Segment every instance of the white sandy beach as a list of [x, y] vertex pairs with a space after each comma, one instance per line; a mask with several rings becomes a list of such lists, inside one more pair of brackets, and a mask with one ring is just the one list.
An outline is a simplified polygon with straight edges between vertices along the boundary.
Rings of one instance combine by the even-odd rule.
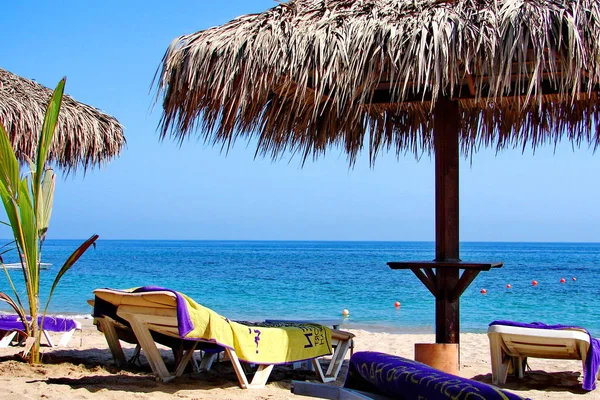
[[[135, 399], [270, 399], [298, 399], [303, 398], [290, 393], [291, 379], [314, 380], [314, 372], [293, 370], [281, 367], [275, 369], [265, 389], [242, 390], [238, 387], [234, 371], [225, 363], [219, 363], [209, 372], [187, 374], [167, 384], [156, 382], [151, 374], [150, 368], [142, 356], [142, 366], [129, 366], [124, 369], [114, 367], [111, 356], [102, 333], [96, 330], [91, 320], [84, 320], [82, 333], [77, 333], [66, 348], [44, 348], [45, 364], [33, 367], [13, 358], [20, 348], [14, 347], [0, 349], [0, 398], [6, 400], [41, 399], [59, 400], [72, 399], [85, 399], [120, 400], [128, 398]], [[529, 359], [531, 370], [521, 382], [510, 376], [506, 388], [524, 397], [535, 399], [566, 399], [573, 398], [600, 399], [600, 388], [590, 392], [583, 392], [581, 388], [581, 363], [576, 361]], [[434, 341], [434, 335], [376, 333], [359, 330], [351, 330], [355, 335], [355, 351], [372, 350], [413, 358], [415, 343], [430, 343]], [[491, 384], [491, 375], [488, 340], [485, 334], [467, 334], [461, 334], [461, 375]], [[346, 371], [344, 367], [336, 384], [342, 386]], [[133, 346], [125, 344], [126, 355], [131, 354]]]

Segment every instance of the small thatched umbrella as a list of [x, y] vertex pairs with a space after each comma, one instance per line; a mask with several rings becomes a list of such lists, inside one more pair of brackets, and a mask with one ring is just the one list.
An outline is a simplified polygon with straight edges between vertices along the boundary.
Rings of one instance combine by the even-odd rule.
[[[76, 101], [69, 96], [64, 96], [54, 139], [48, 160], [66, 171], [80, 167], [86, 168], [108, 161], [119, 154], [125, 142], [123, 128], [115, 118], [93, 107]], [[32, 81], [13, 74], [0, 68], [0, 120], [7, 131], [21, 161], [25, 160], [24, 155], [34, 160], [38, 137], [43, 123], [44, 115], [52, 90]]]
[[258, 137], [258, 153], [274, 157], [285, 151], [300, 152], [305, 157], [323, 155], [328, 147], [342, 147], [353, 163], [359, 151], [368, 148], [372, 161], [382, 151], [436, 154], [436, 260], [427, 262], [389, 263], [392, 268], [410, 268], [436, 297], [436, 343], [459, 343], [459, 297], [480, 271], [496, 267], [502, 263], [466, 263], [459, 260], [458, 165], [460, 151], [467, 156], [481, 145], [499, 148], [557, 143], [563, 137], [577, 145], [583, 142], [598, 146], [600, 113], [597, 92], [600, 81], [600, 5], [597, 0], [290, 0], [262, 13], [242, 16], [224, 25], [177, 38], [165, 53], [158, 83], [163, 102], [162, 136], [170, 135], [180, 140], [198, 129], [207, 140], [228, 144], [238, 138]]

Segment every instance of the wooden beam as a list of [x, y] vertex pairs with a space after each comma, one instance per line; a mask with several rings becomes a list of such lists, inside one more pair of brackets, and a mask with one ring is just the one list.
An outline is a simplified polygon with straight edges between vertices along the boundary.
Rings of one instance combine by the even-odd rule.
[[460, 297], [466, 289], [473, 281], [476, 278], [480, 271], [478, 270], [465, 270], [458, 281], [457, 285], [453, 289], [450, 294], [449, 301], [459, 301]]
[[425, 268], [422, 270], [424, 270], [427, 276], [433, 283], [433, 284], [437, 286], [437, 278], [435, 272], [432, 268]]
[[437, 297], [438, 291], [437, 284], [436, 286], [435, 281], [430, 280], [420, 269], [416, 268], [411, 268], [412, 271], [417, 277], [429, 290], [433, 295], [433, 296]]
[[[419, 103], [432, 101], [432, 91], [427, 91], [413, 92], [410, 89], [402, 99], [392, 95], [388, 89], [377, 89], [373, 95], [372, 100], [367, 104], [380, 104], [389, 105], [415, 102]], [[482, 88], [478, 96], [472, 94], [468, 82], [455, 86], [453, 100], [465, 100], [478, 98], [484, 101], [490, 95], [490, 91], [488, 87]], [[562, 93], [553, 84], [548, 81], [544, 81], [540, 86], [542, 95], [557, 95]], [[511, 89], [507, 94], [503, 92], [499, 98], [508, 99], [526, 98], [528, 93], [514, 93], [517, 86], [516, 82], [512, 82]], [[600, 87], [597, 86], [591, 89], [591, 96], [600, 91]], [[450, 100], [437, 97], [436, 103]], [[563, 92], [562, 95], [571, 96], [571, 92]], [[587, 91], [580, 93], [583, 95], [588, 95]]]
[[[459, 130], [460, 126], [458, 102], [441, 97], [436, 103], [433, 114], [435, 163], [436, 255], [436, 262], [460, 262], [459, 253]], [[436, 271], [437, 279], [436, 314], [436, 343], [459, 343], [459, 301], [451, 301], [452, 292], [459, 279], [459, 268], [441, 268]]]
[[433, 114], [435, 161], [435, 198], [436, 228], [436, 262], [460, 262], [459, 253], [459, 133], [460, 127], [458, 102], [442, 98], [437, 101]]
[[500, 268], [504, 264], [501, 262], [480, 262], [458, 261], [435, 261], [395, 261], [386, 263], [392, 269], [406, 269], [419, 268], [427, 270], [428, 269], [455, 268], [468, 270], [469, 269], [474, 269], [480, 271], [487, 271], [493, 268]]

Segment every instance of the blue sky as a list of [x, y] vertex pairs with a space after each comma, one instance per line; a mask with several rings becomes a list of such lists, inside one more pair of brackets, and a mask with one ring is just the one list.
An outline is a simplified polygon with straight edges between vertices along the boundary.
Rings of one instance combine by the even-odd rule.
[[[49, 232], [49, 238], [85, 238], [97, 232], [102, 239], [317, 240], [434, 240], [434, 190], [433, 161], [426, 157], [418, 162], [410, 156], [398, 159], [392, 154], [382, 155], [372, 169], [365, 153], [351, 169], [344, 154], [334, 148], [323, 158], [301, 167], [301, 160], [285, 154], [279, 162], [254, 157], [254, 144], [240, 142], [227, 154], [192, 137], [180, 146], [169, 140], [159, 141], [157, 129], [161, 111], [150, 92], [152, 78], [168, 45], [175, 37], [223, 23], [241, 14], [259, 12], [277, 4], [271, 0], [231, 0], [225, 3], [201, 1], [105, 1], [97, 3], [76, 1], [38, 2], [9, 2], [3, 6], [3, 21], [0, 27], [0, 67], [53, 88], [63, 76], [67, 77], [66, 94], [115, 116], [124, 126], [128, 144], [119, 158], [105, 166], [58, 180], [53, 217]], [[461, 163], [461, 241], [600, 241], [599, 173], [600, 157], [585, 146], [573, 152], [567, 143], [556, 148], [546, 147], [533, 151], [510, 150], [498, 154], [488, 149]], [[8, 237], [8, 232], [0, 230], [0, 237]]]

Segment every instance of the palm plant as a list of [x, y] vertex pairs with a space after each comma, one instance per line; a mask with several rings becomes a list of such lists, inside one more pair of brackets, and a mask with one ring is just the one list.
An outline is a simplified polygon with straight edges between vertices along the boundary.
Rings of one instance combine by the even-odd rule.
[[[40, 266], [42, 247], [48, 229], [52, 208], [55, 183], [55, 173], [46, 164], [61, 106], [66, 79], [62, 79], [54, 91], [47, 108], [38, 141], [35, 162], [28, 160], [30, 171], [23, 171], [4, 126], [0, 123], [0, 195], [14, 238], [14, 244], [20, 259], [29, 311], [27, 312], [16, 288], [3, 262], [1, 262], [15, 297], [14, 300], [4, 293], [0, 293], [0, 299], [8, 302], [22, 318], [31, 350], [25, 353], [30, 363], [40, 363], [40, 355], [41, 327], [53, 293], [61, 278], [90, 246], [94, 244], [98, 236], [94, 235], [71, 254], [58, 272], [51, 287], [44, 309], [40, 313]], [[37, 320], [41, 315], [41, 324]]]

